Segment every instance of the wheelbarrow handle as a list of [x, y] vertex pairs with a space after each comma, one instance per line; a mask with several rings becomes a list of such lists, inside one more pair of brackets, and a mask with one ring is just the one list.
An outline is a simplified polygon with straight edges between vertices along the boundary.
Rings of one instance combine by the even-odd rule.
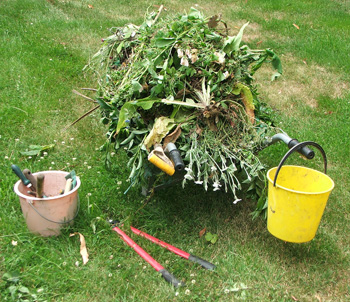
[[[270, 145], [280, 141], [284, 142], [288, 147], [290, 149], [296, 145], [300, 143], [297, 139], [293, 138], [295, 139], [290, 138], [286, 133], [278, 133], [274, 135], [267, 141], [268, 146], [269, 145]], [[304, 156], [308, 159], [313, 159], [314, 155], [315, 155], [314, 151], [310, 149], [306, 146], [298, 148], [297, 152]]]
[[[306, 145], [302, 147], [299, 146], [298, 150], [295, 150], [299, 153], [304, 156], [308, 159], [313, 159], [315, 154], [314, 151], [309, 148]], [[288, 144], [288, 148], [290, 149], [299, 144], [301, 143], [296, 139], [291, 139]]]
[[318, 144], [316, 142], [310, 141], [304, 141], [306, 142], [302, 142], [295, 145], [286, 153], [280, 162], [277, 168], [276, 173], [274, 179], [274, 186], [276, 186], [276, 183], [279, 172], [282, 167], [284, 163], [291, 154], [295, 151], [297, 151], [306, 146], [313, 146], [317, 148], [321, 153], [324, 161], [324, 172], [326, 175], [327, 169], [327, 159], [326, 154], [322, 147]]

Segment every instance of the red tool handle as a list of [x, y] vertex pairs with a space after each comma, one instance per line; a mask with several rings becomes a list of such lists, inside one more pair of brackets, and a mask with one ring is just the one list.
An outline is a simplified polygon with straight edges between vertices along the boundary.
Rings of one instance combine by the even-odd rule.
[[127, 235], [119, 228], [115, 227], [111, 230], [113, 230], [119, 234], [123, 240], [125, 242], [131, 247], [145, 260], [157, 271], [160, 272], [165, 280], [170, 283], [176, 287], [177, 287], [183, 284], [178, 280], [171, 274], [160, 264], [138, 245]]
[[153, 242], [154, 243], [159, 245], [180, 256], [186, 259], [197, 263], [209, 270], [213, 270], [217, 267], [215, 265], [199, 257], [190, 254], [171, 245], [152, 236], [135, 228], [131, 226], [130, 225], [131, 230], [136, 234], [145, 238]]
[[175, 247], [150, 235], [135, 228], [131, 226], [131, 230], [136, 234], [145, 238], [165, 248], [166, 248], [172, 252], [186, 259], [190, 258], [190, 254]]

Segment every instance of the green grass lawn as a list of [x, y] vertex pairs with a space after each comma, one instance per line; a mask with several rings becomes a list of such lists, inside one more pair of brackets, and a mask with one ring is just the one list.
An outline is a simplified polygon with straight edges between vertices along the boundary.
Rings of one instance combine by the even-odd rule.
[[[328, 173], [335, 185], [316, 236], [311, 242], [300, 244], [286, 243], [270, 235], [262, 216], [253, 221], [251, 215], [257, 201], [248, 200], [232, 205], [232, 196], [219, 192], [205, 192], [201, 187], [176, 185], [159, 191], [147, 205], [139, 189], [133, 189], [124, 194], [129, 185], [125, 154], [119, 153], [113, 156], [111, 169], [105, 169], [105, 153], [98, 149], [105, 141], [106, 128], [101, 124], [98, 110], [67, 130], [62, 130], [95, 105], [71, 92], [73, 88], [93, 97], [93, 93], [79, 88], [96, 88], [96, 76], [81, 71], [101, 44], [101, 38], [110, 35], [109, 28], [131, 22], [140, 25], [147, 10], [157, 10], [155, 1], [2, 0], [0, 4], [0, 239], [0, 301], [237, 301], [350, 301], [350, 295], [350, 223], [349, 165], [350, 63], [350, 3], [346, 1], [267, 1], [198, 1], [196, 7], [208, 16], [221, 13], [234, 35], [242, 24], [249, 21], [244, 40], [254, 48], [272, 47], [280, 56], [284, 70], [283, 77], [270, 83], [270, 70], [266, 67], [257, 74], [257, 83], [262, 98], [274, 109], [278, 125], [291, 136], [299, 139], [316, 141], [325, 149], [328, 159]], [[73, 226], [63, 230], [59, 237], [41, 237], [29, 233], [13, 188], [17, 180], [10, 167], [13, 163], [33, 171], [55, 170], [76, 171], [81, 178], [80, 211]], [[124, 231], [130, 224], [152, 235], [215, 264], [216, 272], [207, 271], [137, 236], [130, 236], [179, 279], [186, 282], [186, 287], [174, 289], [113, 232], [106, 222], [107, 218], [125, 220]], [[260, 157], [267, 168], [277, 166], [287, 147], [279, 144], [263, 150]], [[168, 13], [188, 11], [195, 3], [188, 1], [163, 1]], [[50, 145], [56, 146], [45, 155], [29, 158], [20, 155], [32, 145]], [[69, 237], [71, 232], [81, 232], [85, 237], [90, 259], [86, 265], [82, 264], [77, 236]], [[322, 170], [322, 157], [318, 155], [309, 163], [295, 155], [287, 162]], [[219, 236], [216, 244], [210, 244], [198, 234], [204, 229]]]

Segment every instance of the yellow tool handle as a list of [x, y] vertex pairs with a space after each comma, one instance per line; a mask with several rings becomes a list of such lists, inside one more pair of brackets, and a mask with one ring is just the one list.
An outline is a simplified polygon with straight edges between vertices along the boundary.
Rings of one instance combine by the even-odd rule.
[[175, 171], [174, 167], [171, 166], [165, 162], [157, 156], [153, 154], [147, 159], [150, 161], [150, 162], [167, 174], [171, 176], [175, 173]]

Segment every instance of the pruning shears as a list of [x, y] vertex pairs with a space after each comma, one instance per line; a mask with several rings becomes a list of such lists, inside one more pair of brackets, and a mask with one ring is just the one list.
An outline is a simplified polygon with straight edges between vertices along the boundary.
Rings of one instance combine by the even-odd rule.
[[[164, 279], [171, 284], [176, 287], [180, 286], [185, 284], [180, 281], [167, 270], [136, 243], [117, 226], [118, 221], [109, 221], [113, 226], [112, 230], [118, 233], [123, 241], [127, 243], [131, 247], [145, 260], [158, 272], [161, 273]], [[213, 270], [217, 267], [215, 265], [199, 257], [192, 255], [173, 246], [150, 235], [135, 228], [130, 225], [130, 229], [137, 235], [145, 238], [156, 244], [157, 244], [182, 257], [186, 259], [197, 263], [209, 270]]]

